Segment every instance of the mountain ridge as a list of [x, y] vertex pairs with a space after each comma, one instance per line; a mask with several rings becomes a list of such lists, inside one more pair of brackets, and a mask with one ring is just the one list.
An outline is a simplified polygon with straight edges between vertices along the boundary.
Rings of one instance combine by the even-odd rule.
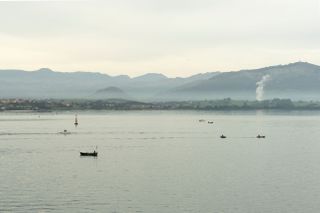
[[291, 98], [295, 99], [308, 98], [320, 99], [320, 95], [315, 94], [320, 92], [320, 66], [306, 62], [296, 62], [284, 65], [277, 65], [253, 69], [245, 69], [237, 71], [221, 72], [211, 72], [194, 74], [188, 77], [179, 77], [171, 78], [159, 73], [148, 73], [135, 77], [131, 77], [127, 75], [122, 75], [112, 76], [104, 73], [94, 72], [60, 72], [54, 71], [48, 68], [43, 68], [32, 71], [27, 71], [16, 69], [4, 70], [0, 70], [0, 98], [84, 98], [89, 97], [101, 88], [115, 87], [119, 88], [126, 94], [136, 100], [195, 100], [224, 98], [228, 97], [246, 99], [256, 99], [256, 94], [257, 84], [265, 75], [269, 76], [269, 79], [263, 86], [265, 98]]

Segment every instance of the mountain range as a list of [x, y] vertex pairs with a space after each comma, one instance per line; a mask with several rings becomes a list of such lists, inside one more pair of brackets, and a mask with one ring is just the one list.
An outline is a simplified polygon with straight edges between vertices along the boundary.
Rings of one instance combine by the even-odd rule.
[[294, 100], [320, 100], [320, 66], [304, 62], [296, 62], [292, 64], [272, 66], [258, 69], [223, 72], [211, 72], [185, 77], [169, 78], [162, 74], [154, 73], [149, 73], [138, 77], [132, 78], [126, 75], [112, 76], [106, 74], [89, 72], [58, 72], [45, 68], [34, 71], [14, 70], [0, 70], [0, 98], [34, 98], [38, 99], [49, 98], [101, 99], [116, 98], [149, 101], [190, 100], [218, 99], [222, 98], [245, 99], [252, 100], [258, 98], [270, 99], [273, 98], [290, 98]]

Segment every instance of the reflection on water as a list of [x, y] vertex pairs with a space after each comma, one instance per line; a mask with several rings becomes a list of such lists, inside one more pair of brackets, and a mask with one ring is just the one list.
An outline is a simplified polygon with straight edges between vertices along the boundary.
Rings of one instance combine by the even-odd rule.
[[[78, 113], [79, 127], [74, 126], [74, 114], [43, 114], [39, 115], [23, 113], [15, 114], [0, 114], [0, 212], [170, 212], [317, 212], [320, 207], [318, 200], [320, 189], [320, 145], [319, 140], [320, 116], [319, 112], [217, 112], [140, 112], [94, 112]], [[80, 157], [79, 151], [92, 151], [98, 146], [99, 157]], [[267, 135], [266, 139], [256, 139], [257, 134]], [[57, 134], [65, 129], [69, 130], [69, 135]], [[200, 119], [213, 120], [214, 124], [199, 121]], [[221, 134], [227, 135], [227, 139], [220, 139]]]

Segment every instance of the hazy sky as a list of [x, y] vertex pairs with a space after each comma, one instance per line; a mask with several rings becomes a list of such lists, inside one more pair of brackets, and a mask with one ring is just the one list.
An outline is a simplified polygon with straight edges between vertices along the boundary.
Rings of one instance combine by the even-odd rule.
[[269, 65], [284, 64], [301, 60], [306, 61], [320, 65], [320, 0], [193, 0], [115, 0], [111, 1], [0, 1], [0, 69], [15, 68], [33, 70], [43, 67], [61, 71], [97, 71], [107, 73], [112, 75], [123, 74], [134, 76], [149, 72], [160, 72], [170, 76], [186, 76], [201, 72], [238, 70], [245, 68], [255, 68]]

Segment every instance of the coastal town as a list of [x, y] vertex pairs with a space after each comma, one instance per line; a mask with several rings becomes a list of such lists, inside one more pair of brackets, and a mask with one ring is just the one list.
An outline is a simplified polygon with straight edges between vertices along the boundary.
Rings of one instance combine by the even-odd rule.
[[93, 100], [77, 99], [0, 99], [0, 111], [7, 111], [20, 110], [29, 111], [54, 111], [77, 110], [278, 110], [316, 110], [320, 109], [320, 102], [316, 101], [293, 101], [289, 99], [276, 99], [259, 101], [239, 100], [235, 100], [228, 98], [224, 99], [216, 100], [190, 101], [177, 101], [155, 102], [147, 102], [127, 100], [117, 99]]

